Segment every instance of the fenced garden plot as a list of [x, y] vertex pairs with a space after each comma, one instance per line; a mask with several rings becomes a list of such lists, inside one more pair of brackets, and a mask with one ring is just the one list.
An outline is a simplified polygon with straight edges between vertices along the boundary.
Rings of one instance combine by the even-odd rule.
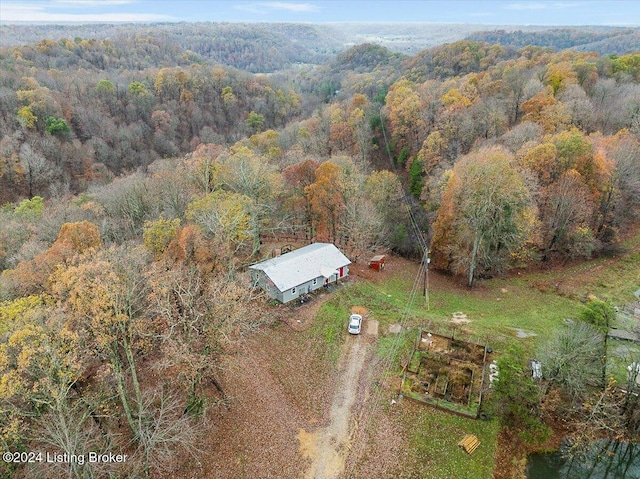
[[484, 382], [485, 365], [490, 354], [484, 346], [421, 330], [410, 358], [404, 371], [401, 392], [405, 397], [461, 415], [473, 418], [477, 418], [482, 398], [482, 390]]

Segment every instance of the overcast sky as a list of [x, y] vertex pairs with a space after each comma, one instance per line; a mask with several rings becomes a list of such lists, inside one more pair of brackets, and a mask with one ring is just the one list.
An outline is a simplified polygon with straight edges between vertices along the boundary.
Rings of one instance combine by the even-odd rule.
[[488, 1], [454, 0], [449, 1], [433, 0], [396, 1], [354, 0], [349, 1], [327, 0], [281, 1], [179, 0], [0, 0], [0, 23], [27, 22], [142, 22], [175, 21], [282, 22], [407, 22], [460, 23], [506, 25], [640, 25], [640, 0], [579, 0], [575, 1], [499, 0]]

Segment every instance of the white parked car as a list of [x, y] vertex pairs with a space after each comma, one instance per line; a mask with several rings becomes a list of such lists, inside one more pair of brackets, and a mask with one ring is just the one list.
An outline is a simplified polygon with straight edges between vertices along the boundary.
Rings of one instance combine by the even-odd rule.
[[361, 330], [362, 322], [362, 316], [358, 314], [351, 314], [349, 321], [348, 330], [349, 334], [356, 334], [354, 335], [360, 334]]

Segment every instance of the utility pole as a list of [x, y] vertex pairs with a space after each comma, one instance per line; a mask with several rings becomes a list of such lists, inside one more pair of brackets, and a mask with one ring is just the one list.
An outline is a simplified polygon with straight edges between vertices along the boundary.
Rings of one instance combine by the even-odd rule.
[[424, 273], [423, 282], [423, 294], [425, 297], [426, 306], [428, 311], [430, 310], [429, 291], [429, 277], [428, 273], [430, 260], [429, 255], [430, 251], [426, 248], [423, 260], [423, 269]]

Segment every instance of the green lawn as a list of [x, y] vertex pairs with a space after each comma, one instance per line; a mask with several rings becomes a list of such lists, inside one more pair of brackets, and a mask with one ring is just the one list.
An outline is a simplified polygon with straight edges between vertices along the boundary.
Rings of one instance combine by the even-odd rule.
[[[408, 359], [421, 327], [432, 327], [444, 334], [450, 333], [482, 344], [486, 341], [498, 352], [511, 341], [521, 342], [532, 351], [537, 340], [550, 334], [568, 317], [575, 317], [581, 306], [580, 302], [551, 293], [543, 293], [520, 280], [513, 281], [499, 280], [483, 284], [481, 291], [463, 289], [460, 293], [430, 290], [430, 310], [427, 311], [424, 297], [419, 294], [409, 303], [412, 283], [392, 278], [382, 283], [375, 284], [362, 281], [348, 285], [339, 290], [332, 299], [324, 304], [308, 334], [323, 337], [332, 359], [337, 362], [346, 333], [346, 323], [350, 308], [355, 305], [364, 306], [372, 311], [372, 317], [380, 322], [380, 336], [377, 343], [377, 353], [383, 359], [389, 361], [388, 375], [399, 376], [403, 361]], [[416, 406], [404, 418], [409, 436], [409, 449], [407, 458], [398, 465], [400, 477], [479, 479], [492, 477], [499, 424], [496, 420], [484, 421], [467, 419], [424, 406]], [[475, 434], [483, 444], [472, 456], [467, 455], [456, 443], [466, 434]], [[450, 321], [451, 314], [457, 311], [464, 311], [471, 321], [468, 325], [452, 328]], [[388, 335], [388, 325], [401, 322], [407, 328], [399, 335]], [[526, 339], [517, 339], [515, 327], [538, 334]]]
[[[541, 337], [549, 335], [568, 318], [577, 316], [581, 308], [579, 301], [548, 292], [544, 293], [530, 286], [523, 280], [497, 280], [483, 284], [482, 291], [464, 290], [458, 292], [430, 290], [430, 311], [426, 307], [424, 297], [418, 294], [410, 304], [408, 300], [413, 285], [406, 281], [392, 279], [380, 284], [360, 282], [345, 287], [337, 293], [335, 298], [325, 304], [321, 310], [319, 320], [326, 336], [339, 341], [349, 307], [353, 305], [361, 305], [372, 310], [374, 318], [380, 322], [381, 331], [386, 331], [389, 324], [403, 322], [408, 328], [415, 328], [433, 326], [444, 332], [451, 332], [482, 344], [486, 341], [496, 350], [512, 341], [520, 341], [526, 344], [533, 344], [532, 338], [520, 339], [515, 336], [518, 328]], [[460, 310], [468, 316], [470, 323], [456, 326], [450, 322], [451, 314]]]
[[550, 293], [543, 293], [526, 285], [523, 281], [513, 280], [502, 280], [493, 282], [485, 288], [484, 294], [457, 294], [434, 291], [430, 294], [432, 307], [429, 316], [438, 319], [442, 318], [449, 319], [454, 311], [463, 311], [471, 321], [465, 328], [471, 330], [473, 334], [499, 347], [516, 338], [516, 329], [534, 333], [542, 337], [547, 336], [569, 317], [574, 317], [581, 307], [577, 301], [566, 298]]
[[[404, 467], [412, 472], [411, 477], [418, 477], [426, 479], [479, 479], [492, 477], [494, 467], [497, 438], [499, 427], [498, 421], [486, 421], [466, 419], [431, 408], [425, 407], [424, 410], [414, 409], [414, 413], [406, 414], [404, 419], [410, 429], [409, 452], [408, 459]], [[481, 444], [471, 456], [456, 445], [466, 434], [474, 434], [479, 440]]]
[[640, 286], [640, 234], [637, 234], [626, 241], [622, 245], [626, 252], [615, 258], [609, 258], [605, 257], [559, 269], [559, 268], [543, 274], [527, 275], [528, 282], [532, 284], [545, 285], [550, 288], [557, 287], [557, 292], [579, 298], [584, 298], [591, 294], [614, 305], [623, 305], [635, 301], [633, 294]]
[[[532, 339], [516, 339], [513, 328], [518, 327], [543, 335], [577, 310], [580, 303], [550, 294], [544, 294], [525, 286], [511, 287], [509, 293], [496, 296], [485, 288], [482, 294], [457, 294], [431, 291], [431, 309], [427, 312], [423, 296], [416, 296], [412, 304], [407, 307], [412, 284], [394, 279], [381, 284], [360, 282], [346, 286], [337, 292], [334, 298], [323, 305], [314, 325], [308, 330], [308, 334], [323, 337], [332, 359], [337, 361], [346, 333], [346, 321], [351, 305], [364, 306], [372, 311], [372, 317], [380, 322], [380, 335], [377, 345], [377, 354], [391, 365], [388, 374], [398, 376], [402, 362], [408, 359], [420, 328], [429, 324], [437, 326], [442, 332], [447, 330], [448, 320], [454, 311], [465, 311], [472, 321], [468, 326], [477, 342], [487, 339], [496, 348], [510, 341], [532, 342]], [[463, 418], [427, 407], [413, 406], [404, 418], [409, 436], [409, 449], [407, 458], [398, 465], [400, 477], [443, 478], [478, 479], [492, 477], [499, 424], [495, 421], [479, 421]], [[467, 455], [456, 443], [466, 434], [475, 434], [483, 444], [472, 456]], [[387, 335], [388, 325], [404, 322], [408, 328], [398, 335]], [[455, 335], [464, 335], [459, 329]], [[496, 285], [497, 291], [504, 286]]]

